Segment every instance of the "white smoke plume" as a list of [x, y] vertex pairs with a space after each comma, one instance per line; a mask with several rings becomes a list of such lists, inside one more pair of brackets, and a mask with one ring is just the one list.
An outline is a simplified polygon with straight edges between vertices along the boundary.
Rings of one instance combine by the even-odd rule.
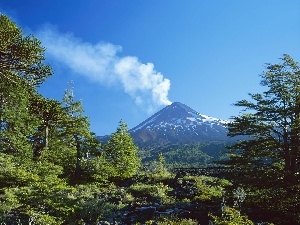
[[60, 33], [54, 29], [48, 27], [38, 32], [38, 38], [42, 41], [42, 45], [46, 47], [46, 53], [58, 61], [64, 64], [70, 69], [75, 72], [92, 80], [104, 85], [115, 84], [121, 84], [125, 92], [133, 98], [138, 105], [147, 105], [147, 110], [151, 111], [159, 106], [172, 104], [168, 97], [168, 92], [170, 88], [170, 80], [166, 78], [159, 72], [155, 71], [153, 63], [142, 64], [137, 57], [130, 56], [122, 57], [118, 56], [118, 53], [122, 51], [122, 47], [108, 43], [101, 43], [93, 44], [82, 41], [76, 38], [71, 34], [64, 34]]

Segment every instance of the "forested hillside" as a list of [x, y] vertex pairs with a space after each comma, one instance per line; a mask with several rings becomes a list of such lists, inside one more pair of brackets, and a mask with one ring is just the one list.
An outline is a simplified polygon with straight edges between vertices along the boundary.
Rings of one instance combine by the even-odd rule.
[[215, 142], [200, 142], [193, 144], [182, 144], [166, 146], [156, 146], [141, 148], [139, 150], [140, 157], [144, 165], [156, 159], [157, 159], [159, 154], [163, 154], [165, 158], [165, 164], [168, 169], [175, 168], [203, 167], [218, 165], [218, 161], [223, 160], [227, 157], [225, 153], [227, 150], [226, 146], [229, 146], [231, 142], [213, 141]]
[[[115, 132], [111, 134], [106, 144], [100, 144], [90, 128], [88, 119], [83, 113], [82, 103], [76, 99], [72, 83], [59, 100], [46, 98], [38, 92], [38, 87], [50, 77], [54, 75], [50, 65], [45, 64], [45, 50], [41, 42], [31, 34], [26, 34], [12, 21], [6, 15], [0, 15], [0, 224], [9, 224], [53, 225], [62, 224], [161, 224], [216, 224], [300, 224], [299, 202], [300, 196], [299, 170], [300, 150], [300, 88], [300, 70], [298, 64], [289, 55], [284, 55], [279, 64], [268, 64], [262, 76], [262, 84], [269, 89], [262, 94], [251, 94], [252, 102], [244, 99], [235, 104], [251, 110], [233, 118], [233, 122], [229, 124], [229, 135], [234, 137], [240, 135], [252, 137], [231, 145], [226, 155], [222, 156], [227, 144], [220, 142], [212, 144], [173, 146], [158, 153], [154, 148], [150, 153], [141, 150], [135, 145], [125, 122], [121, 120]], [[212, 160], [211, 151], [212, 147], [219, 147], [215, 158], [228, 172], [219, 176], [214, 177], [185, 173], [176, 173], [167, 169], [173, 167], [187, 167], [216, 164], [216, 160]]]

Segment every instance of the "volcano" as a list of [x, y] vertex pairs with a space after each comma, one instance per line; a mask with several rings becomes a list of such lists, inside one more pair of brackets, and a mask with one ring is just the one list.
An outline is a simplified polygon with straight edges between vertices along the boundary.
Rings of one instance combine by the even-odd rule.
[[219, 119], [201, 114], [184, 104], [179, 102], [174, 102], [156, 113], [129, 131], [137, 145], [141, 147], [150, 146], [163, 146], [177, 144], [188, 144], [209, 141], [225, 141], [229, 139], [227, 135], [228, 131], [227, 126], [230, 121]]

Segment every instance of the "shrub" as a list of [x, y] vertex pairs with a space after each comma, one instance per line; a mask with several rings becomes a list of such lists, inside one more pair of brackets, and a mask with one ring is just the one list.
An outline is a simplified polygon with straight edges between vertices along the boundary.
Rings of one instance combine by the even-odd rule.
[[191, 193], [190, 192], [190, 196], [191, 200], [205, 201], [210, 200], [218, 200], [222, 198], [225, 192], [225, 188], [230, 186], [231, 184], [229, 181], [222, 179], [212, 177], [200, 176], [186, 176], [181, 179], [177, 180], [180, 182], [184, 185], [185, 185], [184, 188], [189, 189]]
[[254, 223], [250, 220], [249, 220], [247, 216], [242, 216], [239, 211], [233, 208], [225, 206], [222, 210], [222, 215], [220, 216], [216, 216], [212, 214], [209, 214], [210, 217], [212, 217], [213, 221], [210, 222], [210, 224], [215, 225], [254, 225]]
[[181, 219], [175, 220], [175, 219], [173, 220], [165, 218], [163, 218], [162, 221], [157, 221], [159, 222], [152, 220], [150, 220], [145, 223], [147, 225], [197, 225], [198, 223], [197, 221], [190, 219]]
[[155, 199], [161, 203], [165, 203], [163, 204], [169, 203], [172, 199], [168, 196], [168, 192], [172, 190], [168, 185], [164, 185], [163, 183], [153, 184], [151, 184], [137, 183], [129, 187], [128, 191], [135, 197], [143, 197], [152, 199], [153, 202]]

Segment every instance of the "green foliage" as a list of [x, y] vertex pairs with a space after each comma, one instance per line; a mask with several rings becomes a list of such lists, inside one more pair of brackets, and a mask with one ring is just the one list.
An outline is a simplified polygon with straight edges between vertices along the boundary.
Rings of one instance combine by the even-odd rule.
[[156, 182], [160, 182], [167, 179], [174, 177], [174, 175], [167, 170], [165, 162], [165, 158], [161, 152], [158, 156], [158, 160], [154, 160], [149, 163], [150, 164], [145, 166], [145, 167], [152, 181]]
[[32, 147], [29, 138], [33, 136], [36, 131], [36, 127], [42, 122], [33, 115], [30, 110], [31, 99], [35, 94], [35, 87], [40, 84], [48, 77], [52, 75], [51, 68], [47, 65], [43, 64], [44, 59], [44, 50], [39, 40], [32, 36], [24, 36], [21, 29], [7, 17], [1, 14], [0, 17], [0, 146], [1, 152], [3, 152], [21, 157], [29, 157], [32, 153]]
[[274, 185], [271, 187], [266, 187], [258, 189], [254, 187], [249, 187], [247, 190], [247, 200], [243, 205], [248, 208], [251, 208], [253, 211], [252, 215], [248, 215], [255, 221], [269, 221], [275, 224], [300, 224], [299, 210], [298, 209], [300, 205], [299, 201], [300, 195], [300, 184], [287, 186], [281, 185]]
[[0, 72], [1, 82], [20, 84], [34, 85], [38, 85], [42, 83], [46, 78], [52, 75], [51, 68], [47, 65], [43, 64], [44, 56], [45, 49], [41, 46], [41, 42], [36, 38], [31, 35], [27, 36], [23, 35], [22, 30], [13, 22], [6, 16], [0, 13], [0, 64], [1, 70]]
[[[116, 131], [104, 146], [100, 146], [94, 134], [90, 132], [88, 117], [84, 116], [81, 101], [75, 101], [72, 85], [65, 93], [62, 102], [45, 98], [37, 92], [37, 87], [52, 74], [51, 68], [43, 63], [45, 50], [40, 41], [31, 35], [24, 35], [20, 29], [4, 15], [0, 16], [0, 223], [48, 225], [55, 224], [96, 224], [102, 220], [113, 221], [127, 221], [131, 219], [149, 224], [197, 224], [201, 215], [207, 219], [207, 212], [219, 207], [220, 202], [231, 183], [223, 179], [201, 176], [180, 176], [171, 173], [165, 168], [181, 166], [188, 167], [213, 164], [214, 160], [222, 158], [221, 153], [225, 146], [225, 142], [208, 143], [180, 146], [170, 146], [141, 153], [147, 162], [151, 161], [146, 171], [140, 171], [140, 161], [137, 149], [125, 123], [121, 121]], [[299, 161], [300, 125], [300, 81], [298, 64], [287, 55], [283, 55], [282, 64], [267, 65], [267, 71], [262, 74], [262, 85], [270, 88], [265, 93], [249, 95], [255, 103], [245, 100], [240, 101], [235, 105], [249, 108], [251, 113], [245, 113], [233, 118], [234, 122], [230, 124], [230, 136], [247, 135], [251, 137], [232, 146], [228, 163], [245, 170], [239, 180], [244, 187], [234, 190], [234, 208], [224, 207], [221, 215], [210, 214], [214, 224], [254, 224], [244, 216], [240, 215], [241, 203], [252, 210], [251, 219], [271, 221], [277, 224], [299, 224], [299, 170], [296, 165]], [[153, 213], [153, 217], [146, 218], [142, 211], [137, 211], [138, 207], [148, 209]], [[183, 218], [182, 212], [197, 212], [193, 216], [194, 220]], [[170, 217], [153, 218], [159, 212]], [[247, 200], [243, 203], [246, 189]], [[255, 183], [257, 179], [261, 184]]]
[[59, 132], [62, 140], [63, 139], [65, 145], [70, 152], [75, 152], [72, 157], [74, 164], [69, 165], [67, 172], [70, 179], [72, 183], [79, 183], [84, 181], [82, 176], [84, 172], [82, 168], [85, 160], [89, 160], [90, 157], [99, 155], [100, 151], [100, 146], [96, 138], [90, 131], [89, 122], [87, 117], [83, 115], [84, 110], [83, 109], [81, 101], [75, 101], [74, 91], [72, 84], [68, 84], [70, 85], [70, 89], [66, 90], [63, 99], [62, 103], [63, 109], [67, 115], [66, 119], [62, 120], [62, 127]]
[[224, 154], [226, 147], [229, 143], [220, 141], [221, 142], [206, 142], [191, 144], [179, 145], [175, 145], [160, 147], [151, 147], [140, 149], [139, 154], [144, 164], [147, 164], [157, 158], [159, 153], [163, 153], [165, 160], [165, 167], [170, 168], [180, 168], [187, 167], [185, 168], [196, 167], [202, 167], [211, 165], [215, 165], [218, 160], [224, 159]]
[[0, 188], [12, 187], [16, 187], [26, 185], [30, 182], [36, 180], [36, 175], [32, 174], [28, 168], [28, 164], [22, 162], [17, 158], [7, 154], [0, 153]]
[[187, 196], [184, 196], [190, 198], [191, 200], [204, 201], [220, 201], [224, 195], [225, 193], [226, 188], [230, 187], [232, 184], [228, 181], [224, 179], [214, 178], [215, 177], [197, 176], [186, 176], [177, 180], [178, 183], [182, 185], [185, 189], [190, 190]]
[[111, 176], [119, 179], [123, 179], [131, 177], [135, 175], [140, 165], [140, 161], [138, 157], [137, 151], [137, 147], [134, 143], [132, 138], [129, 133], [127, 125], [121, 120], [119, 126], [116, 132], [111, 135], [108, 141], [103, 148], [103, 154], [109, 164], [114, 170]]
[[59, 127], [62, 121], [67, 118], [67, 114], [63, 110], [60, 102], [56, 100], [52, 99], [47, 99], [42, 96], [38, 94], [36, 94], [31, 97], [30, 102], [30, 113], [34, 115], [35, 117], [39, 119], [40, 123], [35, 132], [32, 138], [33, 146], [33, 155], [37, 160], [41, 155], [43, 150], [48, 150], [49, 146], [49, 142], [54, 142], [57, 137], [54, 135], [58, 133], [56, 131]]
[[166, 163], [168, 167], [197, 167], [205, 165], [208, 165], [211, 161], [212, 157], [202, 151], [202, 145], [200, 144], [195, 144], [193, 145], [184, 145], [173, 148], [169, 151], [165, 153]]
[[102, 183], [106, 183], [110, 180], [109, 179], [114, 172], [114, 168], [108, 163], [104, 156], [97, 156], [90, 159], [84, 160], [82, 160], [82, 169], [84, 172], [85, 179], [90, 182]]
[[110, 202], [105, 200], [93, 199], [89, 199], [89, 201], [85, 201], [84, 205], [83, 203], [79, 215], [79, 217], [84, 221], [90, 223], [95, 223], [100, 220], [103, 219], [110, 218], [108, 217], [114, 216], [113, 213], [117, 208], [116, 205]]
[[80, 104], [70, 99], [62, 104], [54, 99], [47, 99], [37, 93], [36, 87], [52, 74], [51, 68], [43, 63], [44, 57], [44, 50], [39, 40], [30, 35], [24, 37], [22, 31], [4, 15], [0, 15], [0, 195], [0, 221], [4, 222], [20, 220], [21, 223], [42, 224], [62, 224], [70, 215], [74, 214], [77, 207], [73, 193], [77, 192], [75, 188], [70, 186], [65, 178], [70, 176], [76, 167], [77, 151], [77, 146], [74, 142], [74, 133], [84, 141], [80, 146], [81, 153], [80, 157], [84, 159], [85, 153], [91, 153], [89, 157], [97, 157], [99, 153], [99, 145], [94, 136], [90, 134], [87, 121], [84, 117], [74, 113], [81, 112]]
[[150, 220], [145, 223], [147, 225], [156, 225], [154, 224], [161, 225], [197, 225], [198, 223], [197, 221], [190, 219], [171, 219], [163, 218], [162, 221], [157, 221], [159, 222], [151, 220]]
[[67, 224], [80, 224], [85, 223], [92, 224], [96, 224], [96, 222], [102, 219], [106, 219], [115, 216], [115, 211], [118, 210], [118, 206], [107, 199], [105, 197], [101, 198], [97, 197], [100, 195], [107, 195], [117, 189], [113, 186], [103, 187], [99, 185], [90, 183], [92, 184], [86, 184], [82, 185], [82, 184], [76, 186], [76, 192], [73, 192], [72, 196], [76, 202], [76, 210], [71, 216], [70, 215], [66, 221]]
[[242, 216], [239, 211], [233, 208], [229, 207], [224, 207], [222, 210], [222, 214], [221, 216], [217, 216], [210, 214], [213, 220], [212, 223], [214, 225], [254, 225], [254, 223], [245, 216]]
[[[295, 208], [299, 207], [295, 199], [298, 195], [295, 187], [299, 185], [300, 135], [300, 85], [300, 66], [290, 56], [285, 54], [280, 60], [282, 61], [277, 64], [267, 64], [266, 69], [261, 76], [262, 78], [261, 85], [267, 89], [261, 94], [249, 94], [252, 100], [251, 101], [245, 100], [238, 101], [235, 105], [246, 109], [239, 116], [233, 117], [233, 122], [229, 124], [229, 135], [233, 137], [242, 135], [250, 137], [229, 147], [229, 159], [226, 163], [236, 169], [232, 175], [235, 181], [247, 187], [249, 199], [245, 204], [255, 212], [254, 218], [259, 219], [264, 219], [280, 224], [295, 224], [299, 223], [299, 212], [295, 212]], [[266, 215], [272, 215], [267, 218]]]
[[[68, 186], [66, 182], [58, 177], [62, 172], [62, 168], [46, 162], [40, 163], [36, 163], [32, 162], [32, 164], [27, 163], [28, 167], [26, 171], [30, 179], [23, 183], [23, 186], [14, 186], [6, 187], [2, 189], [4, 193], [1, 198], [2, 203], [0, 207], [0, 214], [4, 215], [0, 218], [5, 221], [6, 217], [8, 217], [9, 212], [18, 212], [19, 215], [28, 215], [37, 224], [55, 224], [49, 221], [56, 221], [56, 224], [59, 224], [69, 215], [74, 211], [74, 199], [69, 196], [76, 190]], [[40, 223], [36, 221], [45, 221], [48, 223]]]
[[150, 184], [140, 183], [136, 183], [130, 186], [128, 191], [135, 197], [139, 198], [143, 197], [147, 198], [147, 197], [152, 199], [152, 201], [158, 201], [159, 203], [168, 204], [175, 201], [167, 194], [173, 189], [170, 187], [162, 183]]
[[[297, 179], [297, 171], [299, 171], [297, 164], [300, 154], [299, 148], [300, 138], [299, 134], [300, 128], [300, 90], [299, 86], [300, 82], [300, 69], [297, 62], [287, 55], [284, 54], [280, 64], [267, 64], [266, 69], [261, 76], [262, 78], [261, 85], [265, 86], [267, 90], [261, 94], [249, 94], [253, 101], [244, 100], [238, 101], [235, 105], [240, 107], [244, 107], [247, 111], [233, 118], [233, 122], [229, 124], [229, 135], [232, 136], [246, 135], [252, 138], [242, 141], [230, 147], [231, 151], [232, 164], [244, 168], [252, 173], [262, 166], [269, 168], [276, 167], [278, 173], [277, 177], [285, 177], [286, 181], [293, 182]], [[283, 169], [277, 167], [281, 162], [283, 165]]]

